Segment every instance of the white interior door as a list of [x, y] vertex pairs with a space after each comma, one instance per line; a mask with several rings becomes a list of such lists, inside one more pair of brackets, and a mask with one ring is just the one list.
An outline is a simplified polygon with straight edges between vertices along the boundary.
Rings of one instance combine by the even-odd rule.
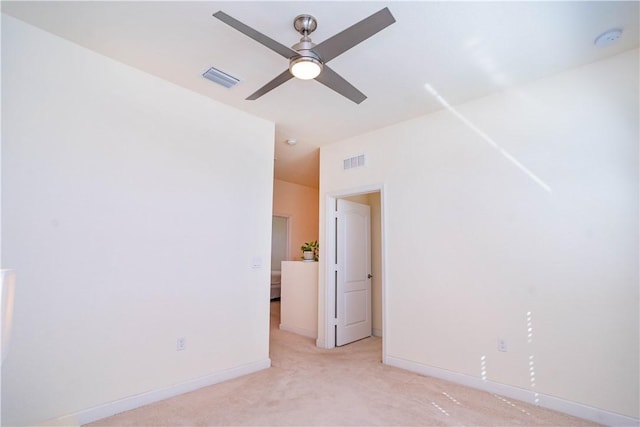
[[337, 317], [336, 338], [336, 345], [339, 346], [371, 336], [371, 240], [370, 234], [371, 215], [369, 206], [344, 200], [338, 198], [337, 205], [336, 274], [336, 313]]

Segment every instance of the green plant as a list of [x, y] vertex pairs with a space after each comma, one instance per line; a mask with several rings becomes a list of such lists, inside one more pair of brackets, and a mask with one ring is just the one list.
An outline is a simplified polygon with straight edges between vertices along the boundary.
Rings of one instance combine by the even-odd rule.
[[[308, 242], [304, 243], [301, 247], [302, 252], [313, 252], [313, 259], [318, 262], [318, 254], [319, 246], [317, 240], [316, 241]], [[304, 255], [302, 258], [304, 259]]]

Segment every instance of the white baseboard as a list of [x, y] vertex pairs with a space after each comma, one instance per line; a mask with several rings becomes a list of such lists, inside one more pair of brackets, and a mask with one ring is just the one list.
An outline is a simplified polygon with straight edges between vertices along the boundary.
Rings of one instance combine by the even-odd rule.
[[372, 335], [376, 337], [382, 337], [382, 329], [373, 328], [372, 331]]
[[[442, 379], [452, 382], [525, 402], [609, 426], [638, 426], [640, 423], [639, 419], [607, 411], [571, 401], [504, 384], [483, 380], [477, 377], [433, 367], [391, 356], [387, 356], [384, 363], [424, 375]], [[534, 402], [537, 397], [538, 403]]]
[[68, 415], [44, 422], [40, 425], [53, 426], [79, 426], [89, 423], [123, 412], [134, 409], [208, 386], [266, 369], [271, 366], [271, 360], [267, 359], [213, 373], [205, 376], [190, 380], [162, 389], [139, 394], [84, 410]]
[[283, 324], [280, 324], [279, 327], [282, 330], [294, 333], [305, 336], [307, 337], [316, 339], [317, 337], [317, 332], [315, 331], [291, 326]]
[[333, 346], [329, 346], [325, 341], [320, 339], [321, 338], [317, 338], [316, 341], [316, 346], [319, 348], [328, 349], [333, 348]]

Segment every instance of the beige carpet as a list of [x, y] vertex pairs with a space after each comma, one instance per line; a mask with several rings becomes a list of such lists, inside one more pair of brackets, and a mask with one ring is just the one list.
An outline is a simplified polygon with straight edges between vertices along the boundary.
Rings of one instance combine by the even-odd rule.
[[314, 340], [279, 330], [279, 302], [272, 302], [270, 355], [272, 362], [272, 368], [240, 378], [205, 388], [95, 422], [92, 426], [112, 426], [273, 425], [324, 425], [328, 426], [359, 425], [483, 426], [548, 425], [559, 426], [596, 425], [586, 421], [521, 402], [383, 365], [381, 361], [381, 338], [370, 338], [333, 350], [316, 349]]

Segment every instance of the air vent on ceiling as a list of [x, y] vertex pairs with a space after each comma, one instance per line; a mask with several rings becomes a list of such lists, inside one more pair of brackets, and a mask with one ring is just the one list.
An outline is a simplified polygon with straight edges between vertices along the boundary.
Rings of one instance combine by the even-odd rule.
[[236, 85], [240, 80], [236, 78], [215, 68], [212, 67], [206, 71], [202, 76], [208, 79], [227, 88], [230, 88]]
[[343, 168], [344, 170], [356, 168], [365, 166], [365, 156], [366, 155], [363, 154], [349, 158], [343, 160]]

